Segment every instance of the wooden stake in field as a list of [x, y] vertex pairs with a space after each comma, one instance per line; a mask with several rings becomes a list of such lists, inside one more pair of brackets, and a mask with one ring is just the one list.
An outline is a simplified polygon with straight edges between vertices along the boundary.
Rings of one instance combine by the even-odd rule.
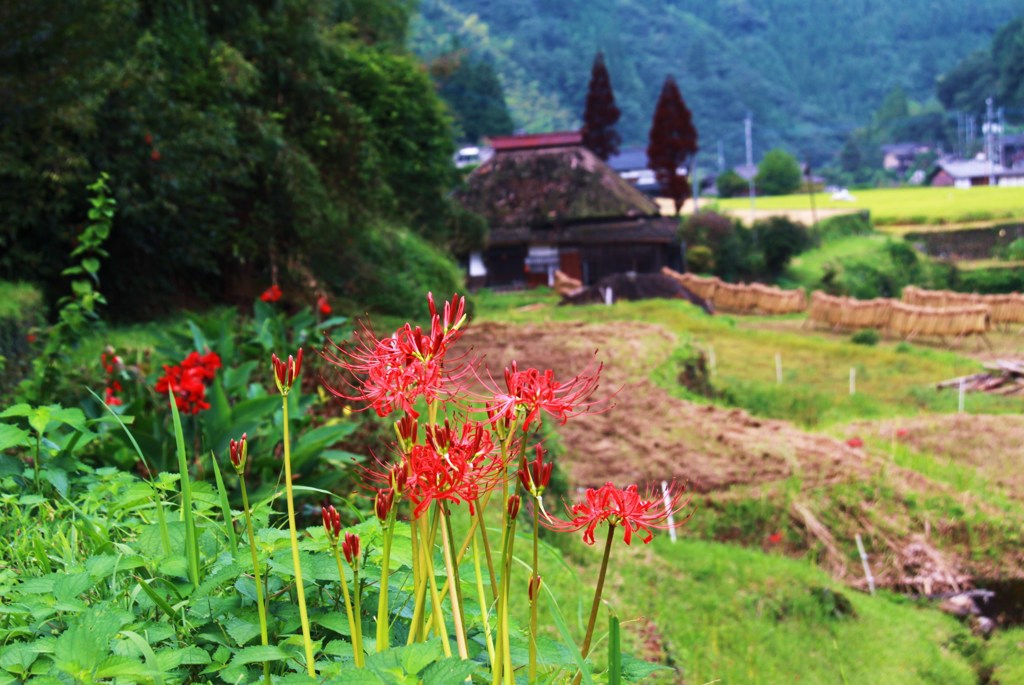
[[661, 484], [663, 495], [664, 504], [666, 509], [668, 526], [671, 541], [674, 543], [677, 541], [677, 536], [675, 528], [674, 517], [672, 512], [671, 499], [667, 482], [663, 480]]
[[852, 397], [856, 392], [856, 368], [851, 367], [850, 371], [849, 380], [849, 393]]
[[777, 384], [781, 385], [783, 383], [782, 360], [780, 353], [775, 353], [775, 360], [776, 374]]
[[712, 378], [715, 374], [716, 370], [716, 360], [715, 351], [713, 346], [709, 346], [708, 350], [709, 362], [709, 371]]
[[868, 558], [859, 533], [855, 537], [855, 538], [865, 574], [868, 584], [870, 594], [874, 596], [875, 590], [874, 579], [868, 562]]

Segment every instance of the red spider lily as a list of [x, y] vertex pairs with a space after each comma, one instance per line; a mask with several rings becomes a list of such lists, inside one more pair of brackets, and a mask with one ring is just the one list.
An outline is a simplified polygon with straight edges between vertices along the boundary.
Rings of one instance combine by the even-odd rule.
[[594, 544], [594, 532], [601, 523], [623, 527], [623, 539], [626, 544], [631, 544], [634, 533], [642, 531], [642, 540], [646, 545], [653, 538], [652, 529], [668, 529], [665, 521], [669, 516], [677, 514], [689, 503], [689, 499], [683, 499], [684, 490], [673, 485], [669, 492], [669, 500], [667, 508], [663, 495], [651, 492], [642, 497], [635, 484], [619, 490], [610, 482], [598, 489], [588, 488], [582, 501], [568, 509], [572, 521], [550, 520], [544, 524], [554, 530], [574, 532], [584, 530], [583, 540], [588, 544]]
[[153, 149], [151, 153], [151, 159], [154, 161], [158, 161], [160, 160], [162, 156], [159, 150], [157, 149]]
[[123, 400], [116, 396], [114, 389], [111, 387], [107, 387], [105, 391], [104, 401], [106, 405], [111, 406], [119, 406], [123, 405]]
[[272, 354], [272, 361], [276, 384], [281, 394], [285, 395], [290, 391], [301, 372], [301, 368], [303, 353], [301, 346], [295, 357], [289, 355], [287, 361], [283, 361], [278, 358], [276, 354]]
[[487, 409], [492, 422], [504, 419], [508, 424], [521, 414], [524, 418], [522, 428], [526, 433], [534, 421], [538, 419], [542, 410], [558, 420], [563, 426], [569, 418], [586, 412], [599, 403], [590, 399], [598, 387], [603, 364], [598, 364], [595, 370], [588, 368], [567, 382], [556, 381], [552, 369], [541, 372], [534, 368], [519, 371], [517, 362], [513, 362], [505, 371], [506, 392], [496, 391]]
[[862, 448], [864, 444], [862, 439], [858, 437], [853, 437], [848, 439], [846, 443], [849, 447], [854, 448]]
[[906, 438], [909, 434], [909, 430], [905, 428], [901, 428], [896, 431], [896, 437], [900, 439]]
[[[337, 544], [340, 534], [341, 527], [340, 520], [340, 516], [333, 505], [322, 506], [322, 518], [324, 527], [332, 546]], [[357, 551], [358, 549], [358, 536], [357, 538]]]
[[448, 349], [462, 334], [462, 327], [466, 319], [464, 298], [455, 298], [444, 306], [444, 315], [438, 315], [431, 296], [427, 296], [432, 318], [429, 334], [421, 328], [406, 324], [389, 337], [379, 339], [365, 326], [354, 350], [334, 344], [335, 352], [323, 351], [324, 359], [361, 380], [350, 384], [354, 392], [350, 394], [339, 389], [326, 386], [331, 393], [343, 399], [365, 403], [384, 418], [397, 408], [414, 417], [418, 416], [413, 405], [419, 396], [431, 403], [443, 395], [450, 396], [461, 390], [461, 379], [469, 372], [468, 368], [454, 369], [446, 360]]
[[398, 439], [398, 443], [403, 452], [408, 452], [412, 445], [416, 443], [418, 439], [418, 423], [415, 417], [407, 414], [395, 423], [395, 428]]
[[123, 390], [120, 381], [115, 378], [115, 374], [123, 374], [125, 370], [122, 359], [114, 353], [114, 348], [108, 345], [101, 354], [100, 359], [101, 365], [106, 373], [107, 379], [104, 397], [104, 402], [109, 406], [119, 406], [123, 405], [123, 400], [116, 395]]
[[325, 295], [320, 295], [317, 301], [317, 308], [320, 314], [326, 316], [332, 314], [332, 309], [328, 299]]
[[771, 534], [768, 538], [768, 542], [773, 545], [776, 545], [782, 542], [783, 537], [780, 532], [776, 532]]
[[240, 473], [244, 470], [247, 458], [247, 434], [245, 432], [238, 441], [231, 439], [229, 443], [229, 457], [236, 470]]
[[482, 493], [494, 487], [504, 475], [504, 463], [494, 453], [489, 434], [481, 424], [466, 424], [460, 433], [443, 427], [434, 432], [427, 444], [414, 446], [404, 460], [407, 465], [407, 494], [414, 506], [413, 517], [420, 517], [434, 501], [469, 502], [471, 514], [474, 510], [473, 503]]
[[277, 302], [282, 296], [282, 290], [277, 284], [273, 284], [261, 294], [259, 299], [264, 302], [271, 303]]
[[33, 333], [28, 333], [26, 336], [26, 340], [28, 344], [34, 344], [37, 340], [37, 336]]
[[342, 551], [347, 562], [354, 567], [360, 553], [360, 537], [356, 534], [350, 533], [346, 533], [342, 545]]
[[180, 411], [189, 414], [196, 414], [210, 408], [209, 404], [206, 400], [206, 384], [214, 378], [217, 368], [221, 368], [221, 361], [218, 355], [212, 352], [202, 355], [197, 352], [191, 352], [179, 365], [171, 366], [164, 365], [165, 375], [158, 379], [155, 387], [156, 391], [165, 394], [170, 390], [174, 393], [176, 405]]
[[533, 461], [527, 462], [524, 453], [518, 473], [520, 481], [526, 491], [535, 497], [540, 497], [549, 483], [553, 467], [553, 462], [543, 463], [544, 450], [539, 443], [536, 447], [536, 456]]

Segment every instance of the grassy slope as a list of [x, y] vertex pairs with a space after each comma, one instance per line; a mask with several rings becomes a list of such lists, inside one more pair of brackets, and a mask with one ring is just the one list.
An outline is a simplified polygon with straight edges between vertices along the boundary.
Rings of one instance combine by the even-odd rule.
[[[1024, 188], [979, 187], [963, 189], [922, 187], [918, 188], [878, 189], [853, 191], [855, 202], [833, 201], [830, 194], [821, 193], [815, 196], [816, 207], [853, 210], [869, 210], [874, 221], [881, 224], [944, 224], [1002, 218], [1024, 218]], [[809, 209], [809, 199], [805, 193], [786, 196], [758, 197], [757, 202], [758, 209]], [[724, 210], [740, 211], [749, 207], [749, 199], [733, 198], [719, 201], [719, 207]]]
[[[933, 611], [910, 606], [901, 598], [888, 595], [870, 598], [840, 586], [805, 561], [709, 541], [723, 535], [747, 541], [763, 538], [765, 525], [777, 522], [789, 540], [787, 502], [806, 501], [842, 541], [853, 534], [839, 510], [865, 505], [864, 522], [891, 536], [928, 520], [964, 517], [953, 535], [998, 536], [1001, 518], [1020, 516], [1022, 508], [972, 470], [931, 456], [897, 449], [893, 461], [951, 489], [948, 495], [895, 492], [884, 473], [868, 482], [842, 483], [830, 488], [802, 489], [798, 478], [788, 492], [765, 493], [757, 488], [735, 488], [731, 502], [700, 508], [686, 530], [687, 537], [675, 546], [661, 537], [648, 552], [617, 553], [609, 594], [624, 619], [642, 615], [653, 620], [665, 652], [683, 669], [687, 682], [764, 683], [799, 682], [972, 683], [983, 649], [956, 622]], [[901, 352], [893, 345], [870, 348], [798, 330], [765, 330], [762, 326], [780, 324], [778, 319], [706, 317], [687, 305], [654, 301], [618, 304], [614, 307], [557, 308], [551, 294], [534, 292], [505, 295], [482, 294], [478, 299], [480, 317], [507, 321], [624, 319], [661, 323], [690, 343], [715, 350], [718, 366], [717, 385], [734, 390], [739, 403], [757, 414], [803, 419], [805, 423], [841, 424], [855, 418], [954, 410], [956, 397], [940, 395], [930, 387], [934, 380], [970, 371], [977, 363], [956, 354], [914, 347]], [[1004, 682], [1011, 682], [1023, 659], [1011, 638], [1001, 638], [986, 657]], [[560, 594], [566, 614], [586, 613], [586, 600], [573, 593], [578, 582], [558, 570], [545, 580]], [[838, 618], [830, 613], [819, 588], [840, 592], [851, 601], [857, 617]], [[1019, 411], [1020, 401], [986, 396], [972, 397], [969, 409], [988, 412]], [[595, 573], [600, 552], [575, 543], [568, 550], [584, 576]], [[965, 493], [991, 504], [992, 512], [950, 514], [960, 494]], [[686, 394], [675, 382], [676, 365], [670, 359], [652, 373], [657, 381], [675, 394]], [[785, 385], [775, 383], [774, 350], [783, 351]], [[850, 365], [858, 368], [858, 394], [852, 398], [846, 393]], [[973, 538], [969, 542], [984, 557], [987, 541]], [[650, 629], [637, 631], [650, 639]], [[782, 326], [799, 325], [786, 319]]]
[[42, 305], [42, 297], [38, 290], [28, 284], [0, 281], [0, 318], [11, 318], [18, 317]]

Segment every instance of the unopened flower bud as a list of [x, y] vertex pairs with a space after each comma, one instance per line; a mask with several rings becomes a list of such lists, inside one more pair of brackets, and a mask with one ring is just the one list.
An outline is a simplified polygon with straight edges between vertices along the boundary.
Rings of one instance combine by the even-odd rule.
[[328, 505], [322, 508], [322, 515], [323, 523], [329, 539], [332, 545], [336, 544], [341, 531], [340, 516], [333, 505]]
[[377, 491], [375, 498], [375, 513], [379, 520], [383, 522], [386, 521], [391, 511], [394, 501], [394, 490], [390, 488], [382, 488]]
[[395, 423], [395, 428], [398, 438], [400, 446], [403, 452], [408, 452], [417, 440], [418, 434], [418, 424], [416, 419], [407, 414]]
[[354, 567], [360, 553], [360, 537], [356, 534], [350, 533], [346, 533], [342, 545], [342, 551], [347, 562]]
[[536, 458], [530, 462], [526, 461], [524, 454], [518, 474], [524, 489], [535, 497], [540, 497], [549, 483], [553, 466], [551, 462], [545, 464], [543, 461], [544, 451], [539, 443], [536, 447]]
[[229, 446], [229, 455], [232, 463], [238, 473], [242, 473], [245, 467], [247, 456], [247, 434], [244, 432], [239, 440], [230, 439]]
[[531, 602], [538, 596], [542, 582], [541, 577], [539, 574], [530, 578], [528, 586], [528, 595]]
[[287, 361], [283, 361], [278, 358], [276, 354], [272, 354], [272, 360], [276, 383], [280, 393], [284, 396], [288, 394], [301, 372], [301, 368], [303, 352], [301, 346], [295, 357], [289, 355]]
[[515, 520], [517, 517], [520, 509], [521, 499], [519, 495], [512, 495], [508, 498], [507, 505], [507, 510], [510, 520]]

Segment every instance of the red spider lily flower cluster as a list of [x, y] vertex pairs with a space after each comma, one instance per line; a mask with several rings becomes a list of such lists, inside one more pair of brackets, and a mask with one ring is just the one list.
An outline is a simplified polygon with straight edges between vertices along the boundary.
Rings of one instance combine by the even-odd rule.
[[337, 545], [340, 535], [341, 527], [340, 520], [340, 516], [333, 505], [327, 505], [322, 508], [322, 516], [323, 524], [329, 540], [332, 546]]
[[231, 439], [229, 443], [229, 456], [232, 463], [238, 473], [241, 474], [244, 470], [247, 459], [247, 434], [245, 432], [238, 441]]
[[276, 303], [282, 296], [282, 290], [277, 284], [273, 284], [260, 295], [260, 300], [267, 303]]
[[536, 447], [536, 458], [528, 463], [524, 453], [518, 475], [524, 490], [536, 498], [540, 497], [549, 484], [553, 467], [553, 462], [544, 463], [543, 458], [545, 452], [539, 443]]
[[471, 514], [474, 510], [473, 503], [482, 493], [494, 487], [504, 477], [505, 465], [495, 451], [490, 434], [482, 424], [470, 422], [465, 424], [460, 431], [455, 430], [447, 423], [428, 431], [427, 444], [415, 445], [403, 459], [406, 474], [405, 493], [414, 506], [413, 515], [416, 519], [425, 512], [433, 502], [469, 503]]
[[120, 380], [116, 377], [124, 372], [124, 365], [121, 357], [116, 355], [113, 347], [108, 346], [100, 355], [100, 360], [106, 376], [106, 381], [104, 397], [104, 402], [110, 406], [119, 406], [123, 404], [123, 400], [116, 394], [122, 391], [122, 386]]
[[319, 295], [317, 302], [317, 309], [320, 314], [324, 316], [330, 315], [332, 312], [332, 308], [326, 295]]
[[290, 391], [301, 372], [303, 352], [301, 347], [294, 358], [291, 354], [286, 361], [282, 361], [274, 354], [272, 354], [272, 361], [276, 384], [281, 394], [285, 395]]
[[346, 400], [363, 402], [383, 418], [397, 408], [414, 417], [418, 416], [413, 405], [419, 396], [431, 402], [446, 394], [450, 396], [460, 390], [460, 381], [469, 371], [468, 367], [454, 372], [446, 366], [446, 355], [451, 345], [461, 337], [465, 320], [465, 298], [454, 297], [444, 305], [443, 313], [438, 314], [432, 295], [427, 295], [431, 314], [431, 325], [428, 331], [406, 324], [389, 337], [377, 339], [371, 330], [365, 327], [357, 348], [351, 350], [335, 345], [335, 352], [324, 352], [325, 359], [345, 372], [363, 380], [352, 383], [354, 395], [328, 386], [333, 394]]
[[508, 497], [506, 505], [507, 512], [509, 519], [514, 521], [517, 517], [521, 507], [521, 497], [515, 494]]
[[179, 365], [171, 366], [164, 365], [165, 375], [158, 379], [155, 390], [165, 395], [169, 390], [173, 392], [178, 410], [188, 414], [196, 414], [210, 408], [209, 404], [206, 400], [206, 388], [208, 383], [214, 379], [217, 369], [221, 367], [220, 357], [213, 351], [201, 356], [198, 352], [191, 352]]
[[522, 429], [526, 433], [533, 422], [539, 419], [541, 411], [548, 413], [563, 426], [569, 418], [587, 412], [598, 403], [590, 400], [598, 387], [602, 364], [598, 364], [595, 370], [587, 370], [566, 382], [557, 381], [552, 370], [540, 371], [534, 368], [519, 370], [517, 363], [513, 362], [505, 371], [505, 391], [497, 390], [488, 404], [487, 411], [492, 424], [497, 425], [502, 422], [507, 426], [519, 416], [523, 417]]
[[859, 437], [855, 436], [847, 440], [846, 443], [849, 447], [857, 449], [862, 448], [864, 444], [863, 440]]
[[617, 488], [610, 482], [598, 489], [588, 488], [582, 501], [575, 504], [567, 510], [572, 520], [566, 521], [555, 519], [545, 523], [550, 529], [571, 532], [584, 531], [583, 540], [588, 544], [595, 544], [594, 532], [600, 524], [622, 527], [624, 543], [631, 544], [634, 533], [643, 532], [642, 542], [649, 543], [653, 536], [652, 529], [668, 529], [665, 520], [670, 516], [679, 513], [690, 501], [684, 497], [684, 490], [673, 485], [669, 493], [667, 507], [663, 496], [652, 493], [642, 496], [635, 484], [622, 489]]
[[346, 533], [342, 545], [342, 552], [347, 562], [354, 567], [360, 553], [360, 537], [356, 534], [350, 533]]
[[375, 513], [378, 519], [383, 522], [387, 520], [390, 513], [393, 507], [395, 492], [394, 488], [382, 488], [377, 490], [375, 497], [374, 504]]

